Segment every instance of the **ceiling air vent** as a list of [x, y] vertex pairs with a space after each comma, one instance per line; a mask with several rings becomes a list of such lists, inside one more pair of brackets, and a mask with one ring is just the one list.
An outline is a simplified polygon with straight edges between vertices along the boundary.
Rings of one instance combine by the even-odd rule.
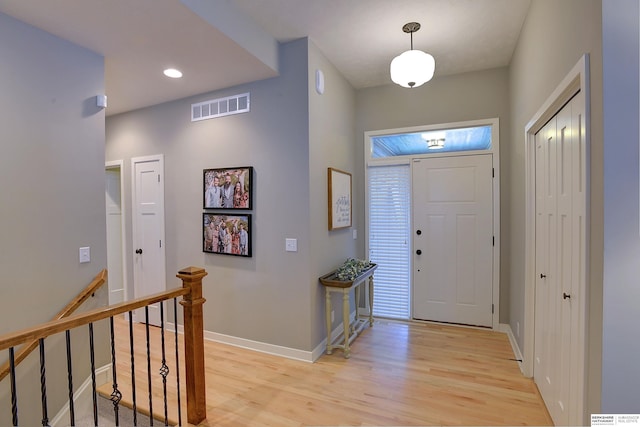
[[243, 113], [250, 111], [250, 94], [247, 93], [201, 102], [191, 105], [191, 122], [214, 118]]

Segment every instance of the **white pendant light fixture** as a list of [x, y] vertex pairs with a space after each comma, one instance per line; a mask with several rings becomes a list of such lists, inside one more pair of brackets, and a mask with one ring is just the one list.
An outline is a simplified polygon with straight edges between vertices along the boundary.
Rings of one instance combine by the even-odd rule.
[[422, 51], [413, 49], [413, 33], [419, 30], [421, 26], [416, 22], [412, 22], [404, 25], [402, 29], [406, 33], [411, 34], [411, 50], [406, 51], [393, 59], [390, 65], [390, 74], [393, 82], [403, 87], [412, 88], [420, 86], [430, 80], [433, 76], [435, 69], [435, 61], [433, 56]]

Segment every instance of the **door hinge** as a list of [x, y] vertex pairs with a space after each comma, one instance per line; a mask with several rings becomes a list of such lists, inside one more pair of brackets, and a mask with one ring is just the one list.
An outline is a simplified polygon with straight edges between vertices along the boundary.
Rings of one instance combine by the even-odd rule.
[[158, 183], [160, 183], [160, 174], [158, 174]]
[[492, 177], [495, 177], [495, 168], [492, 168]]
[[495, 236], [492, 236], [492, 246], [495, 246]]
[[159, 247], [162, 248], [162, 242], [163, 241], [159, 240]]
[[494, 314], [494, 304], [492, 304], [492, 314]]

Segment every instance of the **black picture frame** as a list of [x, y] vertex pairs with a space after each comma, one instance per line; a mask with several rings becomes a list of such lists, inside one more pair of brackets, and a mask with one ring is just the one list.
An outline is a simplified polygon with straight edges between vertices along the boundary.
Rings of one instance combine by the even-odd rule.
[[[253, 192], [253, 167], [247, 166], [243, 167], [215, 168], [203, 170], [203, 209], [234, 210], [250, 210], [254, 207], [252, 206]], [[217, 181], [218, 185], [214, 185]]]
[[[248, 257], [252, 256], [251, 214], [245, 213], [232, 214], [224, 213], [203, 213], [203, 252], [225, 255]], [[219, 237], [224, 231], [224, 238]]]

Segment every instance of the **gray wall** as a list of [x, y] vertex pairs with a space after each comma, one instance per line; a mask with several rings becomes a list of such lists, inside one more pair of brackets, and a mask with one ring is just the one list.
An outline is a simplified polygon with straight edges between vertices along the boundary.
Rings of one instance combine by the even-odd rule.
[[511, 149], [502, 160], [508, 164], [510, 172], [503, 188], [503, 202], [508, 213], [508, 223], [503, 223], [503, 233], [509, 240], [503, 259], [510, 268], [508, 280], [510, 291], [510, 305], [509, 322], [514, 333], [520, 324], [520, 335], [515, 338], [524, 352], [525, 260], [525, 155], [524, 133], [526, 125], [584, 53], [590, 53], [591, 124], [590, 203], [589, 214], [590, 218], [589, 299], [588, 317], [589, 373], [587, 380], [588, 396], [587, 411], [596, 413], [599, 406], [602, 303], [602, 204], [603, 163], [602, 86], [601, 6], [600, 0], [533, 0], [518, 42], [509, 70], [511, 117]]
[[640, 409], [640, 366], [637, 361], [640, 350], [640, 342], [637, 329], [640, 324], [640, 286], [637, 281], [640, 276], [639, 192], [639, 132], [639, 107], [638, 103], [639, 79], [639, 50], [638, 0], [604, 0], [603, 5], [603, 62], [604, 146], [606, 150], [604, 161], [604, 290], [603, 301], [602, 413], [638, 413]]
[[[279, 77], [227, 89], [110, 117], [106, 127], [107, 142], [106, 155], [108, 160], [124, 160], [125, 201], [131, 200], [131, 157], [165, 154], [165, 200], [167, 288], [181, 286], [175, 275], [180, 268], [191, 265], [204, 267], [210, 273], [204, 280], [204, 296], [207, 300], [204, 312], [205, 330], [264, 343], [308, 351], [313, 347], [310, 338], [310, 303], [317, 284], [317, 277], [310, 288], [311, 257], [310, 214], [308, 63], [308, 44], [306, 38], [281, 45]], [[203, 169], [236, 166], [254, 166], [253, 256], [249, 258], [202, 253], [202, 203]], [[245, 92], [251, 93], [251, 111], [247, 113], [190, 123], [190, 104]], [[127, 259], [132, 260], [130, 211], [132, 203], [127, 203], [125, 215], [127, 219]], [[298, 252], [285, 252], [285, 238], [298, 238]], [[133, 294], [133, 267], [128, 265], [129, 296]]]
[[[95, 108], [95, 95], [104, 93], [104, 66], [102, 57], [0, 13], [0, 171], [0, 269], [2, 276], [0, 295], [0, 334], [48, 321], [78, 294], [106, 264], [104, 153], [104, 112]], [[37, 356], [32, 354], [18, 369], [20, 377], [21, 425], [39, 425], [38, 412], [28, 408], [40, 408]], [[60, 339], [47, 339], [48, 356], [49, 410], [54, 414], [61, 408], [67, 392], [56, 393], [55, 380], [63, 380], [62, 386], [66, 387], [66, 361]], [[73, 359], [78, 385], [89, 376], [87, 352]], [[107, 301], [106, 286], [83, 308], [105, 305]], [[10, 408], [7, 399], [8, 378], [0, 386], [0, 408]], [[79, 247], [91, 247], [91, 263], [79, 264]], [[80, 336], [73, 340], [78, 355], [87, 346]], [[98, 367], [108, 363], [108, 351], [97, 353]], [[10, 424], [10, 412], [3, 409], [0, 424]], [[98, 336], [99, 349], [106, 350]], [[7, 360], [6, 352], [2, 352], [1, 361]]]
[[[508, 73], [506, 68], [494, 69], [451, 76], [437, 77], [421, 87], [410, 89], [403, 88], [394, 84], [359, 90], [356, 96], [356, 130], [358, 174], [356, 180], [355, 203], [363, 208], [365, 203], [364, 162], [364, 132], [369, 131], [483, 119], [499, 117], [500, 121], [500, 147], [502, 200], [501, 204], [502, 236], [501, 243], [500, 304], [500, 322], [507, 322], [509, 297], [508, 278], [508, 262], [504, 261], [508, 253], [508, 240], [504, 233], [504, 224], [508, 224], [509, 217], [504, 198], [505, 189], [508, 185], [510, 167], [506, 162], [511, 151], [509, 124], [509, 100], [507, 79]], [[361, 235], [364, 234], [364, 208], [358, 210], [357, 222], [362, 225]], [[364, 253], [364, 236], [359, 241], [359, 252]]]
[[[107, 159], [124, 161], [125, 201], [131, 198], [130, 158], [161, 153], [165, 155], [165, 186], [167, 287], [176, 286], [175, 272], [182, 267], [193, 264], [205, 267], [210, 274], [205, 279], [205, 329], [211, 332], [310, 352], [325, 338], [324, 295], [317, 277], [336, 267], [347, 257], [357, 256], [350, 230], [328, 232], [327, 227], [327, 167], [331, 166], [350, 171], [355, 170], [354, 131], [354, 90], [312, 43], [304, 39], [280, 46], [281, 73], [279, 77], [111, 117], [107, 121]], [[255, 184], [253, 218], [253, 257], [248, 259], [202, 253], [202, 168], [244, 166], [254, 166]], [[193, 103], [247, 91], [251, 93], [251, 113], [193, 123], [188, 120], [189, 106]], [[323, 96], [315, 92], [315, 71], [318, 67], [325, 73], [326, 90]], [[298, 253], [284, 252], [284, 238], [298, 238]], [[128, 268], [129, 296], [133, 290], [133, 270]], [[127, 211], [127, 242], [131, 241], [130, 215]], [[132, 248], [128, 243], [127, 258], [131, 260]]]
[[[311, 298], [309, 308], [311, 315], [311, 347], [315, 346], [326, 337], [324, 289], [318, 282], [319, 277], [338, 267], [348, 257], [358, 257], [356, 243], [352, 236], [352, 229], [359, 229], [358, 241], [364, 240], [363, 230], [354, 214], [353, 228], [328, 231], [328, 200], [327, 167], [333, 167], [351, 173], [355, 182], [361, 174], [356, 168], [356, 159], [360, 153], [356, 151], [355, 118], [355, 91], [344, 78], [310, 41], [309, 48], [309, 130], [310, 224], [311, 246], [310, 250]], [[342, 318], [341, 313], [342, 302], [337, 293], [333, 293], [332, 306], [335, 311], [335, 328]], [[325, 92], [321, 95], [315, 91], [316, 69], [321, 69], [325, 77]], [[353, 212], [362, 212], [363, 204], [353, 203]]]

